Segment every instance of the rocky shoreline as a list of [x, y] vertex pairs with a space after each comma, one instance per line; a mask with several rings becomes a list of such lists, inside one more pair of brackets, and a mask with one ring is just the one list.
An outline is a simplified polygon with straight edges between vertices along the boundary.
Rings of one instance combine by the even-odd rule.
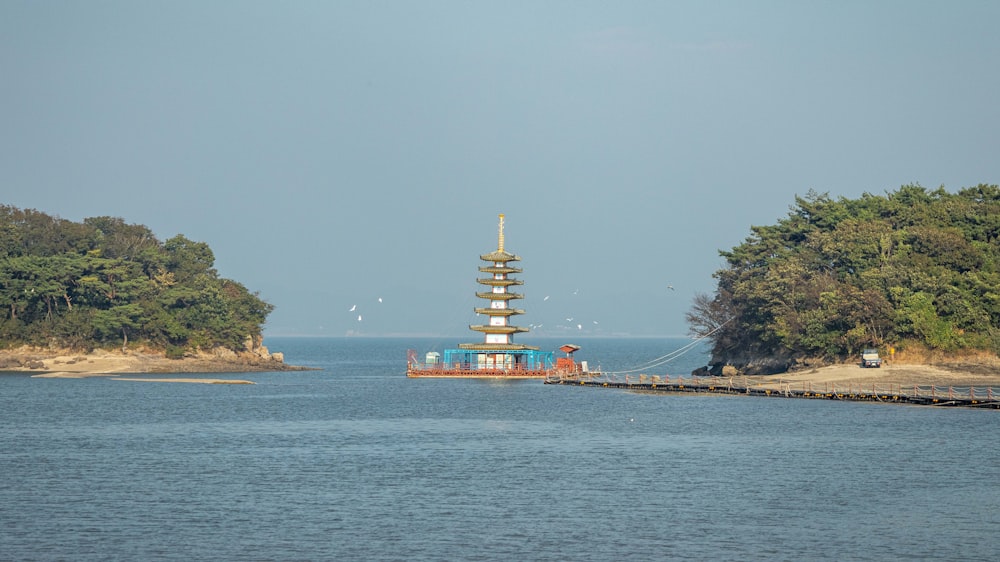
[[222, 349], [187, 354], [179, 359], [168, 358], [164, 352], [155, 350], [96, 350], [85, 352], [69, 349], [49, 349], [23, 346], [15, 349], [0, 350], [0, 371], [29, 372], [52, 375], [83, 376], [141, 373], [163, 374], [170, 373], [230, 373], [310, 370], [309, 368], [285, 364], [283, 355], [279, 353], [270, 354], [263, 346], [238, 352]]

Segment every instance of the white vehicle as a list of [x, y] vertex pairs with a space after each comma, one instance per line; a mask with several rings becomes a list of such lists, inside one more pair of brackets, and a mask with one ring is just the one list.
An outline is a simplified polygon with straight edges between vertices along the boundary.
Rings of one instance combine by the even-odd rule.
[[862, 357], [861, 367], [866, 368], [872, 367], [877, 368], [881, 368], [882, 359], [879, 357], [878, 350], [873, 348], [863, 350]]

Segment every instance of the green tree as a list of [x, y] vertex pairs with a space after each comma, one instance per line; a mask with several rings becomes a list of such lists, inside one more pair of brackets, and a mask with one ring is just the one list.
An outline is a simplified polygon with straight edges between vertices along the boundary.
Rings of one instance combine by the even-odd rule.
[[208, 245], [202, 242], [193, 242], [182, 235], [178, 235], [165, 242], [164, 247], [166, 254], [165, 264], [168, 271], [172, 273], [178, 282], [188, 282], [200, 275], [207, 275], [213, 277], [217, 274], [214, 269], [214, 255]]

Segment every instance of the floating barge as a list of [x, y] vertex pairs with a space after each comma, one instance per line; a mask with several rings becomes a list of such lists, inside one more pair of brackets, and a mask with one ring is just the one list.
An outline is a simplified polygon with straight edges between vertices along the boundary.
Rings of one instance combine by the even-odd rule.
[[468, 326], [471, 330], [485, 334], [484, 342], [459, 344], [457, 349], [446, 349], [442, 354], [434, 351], [428, 352], [421, 357], [412, 349], [407, 351], [407, 377], [540, 379], [545, 377], [580, 375], [588, 371], [586, 362], [577, 364], [571, 355], [580, 348], [572, 343], [559, 348], [565, 355], [557, 358], [554, 351], [542, 351], [537, 347], [514, 343], [514, 334], [529, 332], [528, 328], [512, 325], [509, 320], [514, 316], [524, 314], [524, 310], [511, 306], [512, 302], [524, 296], [509, 289], [514, 286], [523, 285], [522, 281], [511, 276], [524, 271], [509, 264], [519, 261], [520, 257], [504, 250], [504, 214], [499, 214], [498, 249], [479, 257], [488, 264], [479, 267], [479, 271], [487, 275], [476, 280], [489, 290], [475, 292], [477, 297], [488, 301], [488, 306], [476, 307], [474, 312], [488, 318], [488, 324]]
[[744, 377], [730, 378], [708, 377], [675, 378], [643, 375], [626, 377], [622, 381], [612, 377], [588, 377], [555, 374], [545, 379], [544, 384], [560, 384], [604, 388], [611, 388], [642, 392], [673, 393], [699, 393], [810, 399], [894, 403], [931, 406], [1000, 409], [1000, 392], [994, 392], [993, 388], [930, 386], [843, 384], [799, 382], [795, 383], [773, 382], [766, 383], [753, 381]]

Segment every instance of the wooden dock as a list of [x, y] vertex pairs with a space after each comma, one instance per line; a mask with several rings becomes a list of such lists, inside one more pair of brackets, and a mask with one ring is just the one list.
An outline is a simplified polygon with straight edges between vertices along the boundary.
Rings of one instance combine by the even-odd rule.
[[892, 385], [813, 383], [807, 381], [767, 383], [756, 382], [746, 377], [707, 377], [673, 378], [665, 376], [635, 375], [619, 379], [613, 376], [598, 375], [594, 376], [575, 376], [549, 377], [544, 380], [544, 384], [554, 384], [619, 389], [640, 392], [724, 394], [764, 397], [876, 402], [907, 404], [930, 406], [1000, 409], [1000, 393], [994, 392], [993, 388]]

